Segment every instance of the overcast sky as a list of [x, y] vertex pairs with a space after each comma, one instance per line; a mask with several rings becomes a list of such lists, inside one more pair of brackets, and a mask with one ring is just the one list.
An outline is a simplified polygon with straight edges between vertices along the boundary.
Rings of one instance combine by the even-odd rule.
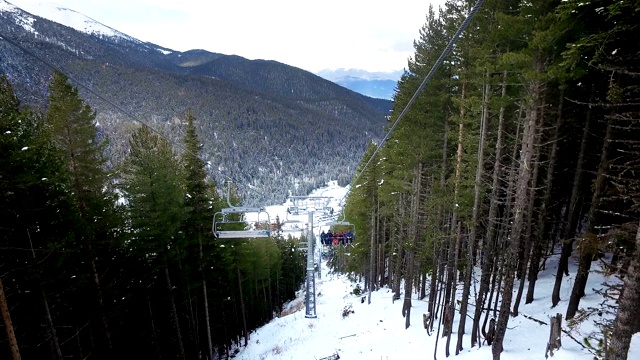
[[313, 72], [325, 69], [354, 68], [370, 71], [390, 71], [401, 70], [406, 67], [408, 58], [413, 55], [413, 41], [418, 38], [420, 28], [425, 24], [429, 3], [442, 4], [445, 0], [326, 0], [322, 1], [298, 0], [63, 0], [50, 1], [29, 0], [6, 0], [11, 3], [26, 10], [31, 3], [54, 3], [79, 12], [103, 24], [143, 41], [147, 41], [178, 51], [201, 49], [229, 55], [235, 54], [250, 59], [274, 60]]

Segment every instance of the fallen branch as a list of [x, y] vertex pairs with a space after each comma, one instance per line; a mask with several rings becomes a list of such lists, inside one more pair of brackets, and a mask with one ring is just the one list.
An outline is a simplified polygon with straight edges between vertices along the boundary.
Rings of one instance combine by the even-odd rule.
[[340, 359], [340, 357], [336, 350], [336, 352], [335, 353], [329, 356], [318, 359], [320, 360], [336, 360]]
[[338, 338], [341, 339], [355, 336], [357, 334], [350, 334], [352, 335], [348, 335], [340, 337]]
[[[564, 333], [583, 348], [587, 350], [594, 355], [596, 355], [596, 353], [592, 350], [579, 341], [565, 329], [561, 328], [561, 331]], [[532, 320], [539, 323], [540, 324], [545, 325], [549, 325], [549, 324], [541, 320], [532, 317], [521, 313], [525, 318]]]
[[563, 329], [562, 330], [563, 334], [564, 333], [581, 346], [582, 348], [587, 350], [594, 355], [596, 355], [596, 353], [579, 341], [567, 331]]
[[545, 322], [532, 317], [524, 314], [521, 314], [526, 318], [532, 320], [539, 323], [539, 324], [544, 325], [548, 325], [548, 323], [545, 323]]

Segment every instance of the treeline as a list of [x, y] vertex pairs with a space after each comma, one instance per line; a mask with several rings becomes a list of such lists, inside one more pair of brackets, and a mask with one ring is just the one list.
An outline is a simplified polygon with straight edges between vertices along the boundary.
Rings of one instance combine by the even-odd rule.
[[[356, 247], [344, 269], [365, 275], [369, 291], [389, 285], [396, 299], [402, 299], [406, 326], [410, 326], [411, 296], [412, 292], [427, 300], [428, 316], [424, 323], [430, 333], [438, 328], [436, 336], [446, 336], [445, 351], [448, 356], [452, 334], [456, 331], [455, 354], [484, 340], [491, 345], [494, 359], [500, 359], [509, 318], [518, 316], [520, 304], [536, 301], [536, 279], [552, 254], [559, 257], [550, 308], [568, 300], [565, 320], [589, 320], [589, 314], [579, 309], [592, 263], [604, 254], [612, 254], [605, 266], [626, 279], [624, 288], [611, 288], [610, 295], [620, 297], [618, 309], [600, 309], [616, 320], [603, 321], [601, 343], [591, 341], [592, 351], [607, 359], [625, 359], [631, 334], [640, 330], [638, 321], [640, 241], [638, 205], [640, 201], [640, 113], [639, 88], [640, 44], [637, 40], [640, 4], [628, 1], [535, 1], [487, 0], [437, 72], [424, 88], [379, 151], [372, 144], [363, 159], [345, 208], [346, 216], [359, 230], [358, 239], [366, 239], [370, 246]], [[473, 6], [473, 1], [451, 0], [438, 10], [431, 9], [414, 45], [415, 52], [395, 94], [390, 126], [394, 123]], [[572, 255], [579, 264], [570, 298], [559, 298]], [[477, 296], [470, 292], [472, 277], [479, 278]], [[463, 343], [463, 334], [471, 332], [470, 343]], [[457, 331], [452, 328], [456, 318], [460, 318]]]
[[117, 162], [108, 159], [108, 138], [95, 121], [96, 115], [62, 74], [55, 73], [49, 85], [47, 107], [40, 113], [22, 106], [5, 75], [0, 78], [0, 271], [0, 311], [3, 317], [0, 357], [18, 359], [120, 359], [124, 358], [185, 359], [229, 357], [234, 347], [247, 343], [250, 332], [280, 314], [284, 302], [293, 299], [302, 282], [305, 259], [291, 239], [267, 239], [256, 241], [220, 241], [213, 238], [211, 228], [214, 213], [226, 204], [226, 199], [220, 199], [215, 184], [207, 178], [207, 164], [200, 158], [201, 144], [196, 133], [196, 118], [188, 111], [180, 119], [183, 131], [180, 154], [167, 140], [145, 126], [132, 126], [128, 136], [128, 153]]

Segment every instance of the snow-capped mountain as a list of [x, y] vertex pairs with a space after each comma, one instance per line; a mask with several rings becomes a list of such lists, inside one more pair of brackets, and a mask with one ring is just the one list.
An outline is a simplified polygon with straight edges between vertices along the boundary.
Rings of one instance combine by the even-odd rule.
[[[19, 8], [11, 3], [4, 0], [0, 0], [0, 6], [6, 10], [12, 10], [16, 11], [20, 9], [37, 16], [42, 17], [85, 33], [103, 36], [115, 36], [124, 38], [133, 41], [138, 41], [138, 40], [98, 22], [82, 14], [70, 9], [62, 7], [54, 3], [48, 2], [30, 3], [26, 3]], [[26, 18], [24, 22], [31, 22], [34, 20]]]
[[[102, 38], [109, 38], [114, 41], [123, 40], [139, 44], [144, 42], [101, 23], [85, 15], [52, 2], [40, 2], [34, 3], [26, 2], [18, 7], [10, 2], [5, 0], [0, 0], [0, 11], [13, 12], [19, 18], [22, 25], [25, 29], [38, 35], [38, 32], [31, 26], [35, 20], [33, 15], [43, 18], [68, 27], [89, 35], [93, 35]], [[157, 46], [156, 50], [166, 54], [172, 52], [172, 50]]]

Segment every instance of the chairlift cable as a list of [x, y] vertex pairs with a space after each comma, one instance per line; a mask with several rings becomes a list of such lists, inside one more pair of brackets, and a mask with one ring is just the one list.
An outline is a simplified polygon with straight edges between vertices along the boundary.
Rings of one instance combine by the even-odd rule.
[[[409, 101], [393, 124], [360, 172], [352, 182], [355, 185], [360, 177], [388, 139], [390, 135], [413, 104], [426, 85], [444, 61], [444, 58], [448, 56], [461, 35], [466, 29], [473, 18], [482, 6], [485, 0], [477, 0], [476, 3], [440, 55]], [[349, 189], [338, 203], [343, 203], [351, 190], [352, 186]]]

